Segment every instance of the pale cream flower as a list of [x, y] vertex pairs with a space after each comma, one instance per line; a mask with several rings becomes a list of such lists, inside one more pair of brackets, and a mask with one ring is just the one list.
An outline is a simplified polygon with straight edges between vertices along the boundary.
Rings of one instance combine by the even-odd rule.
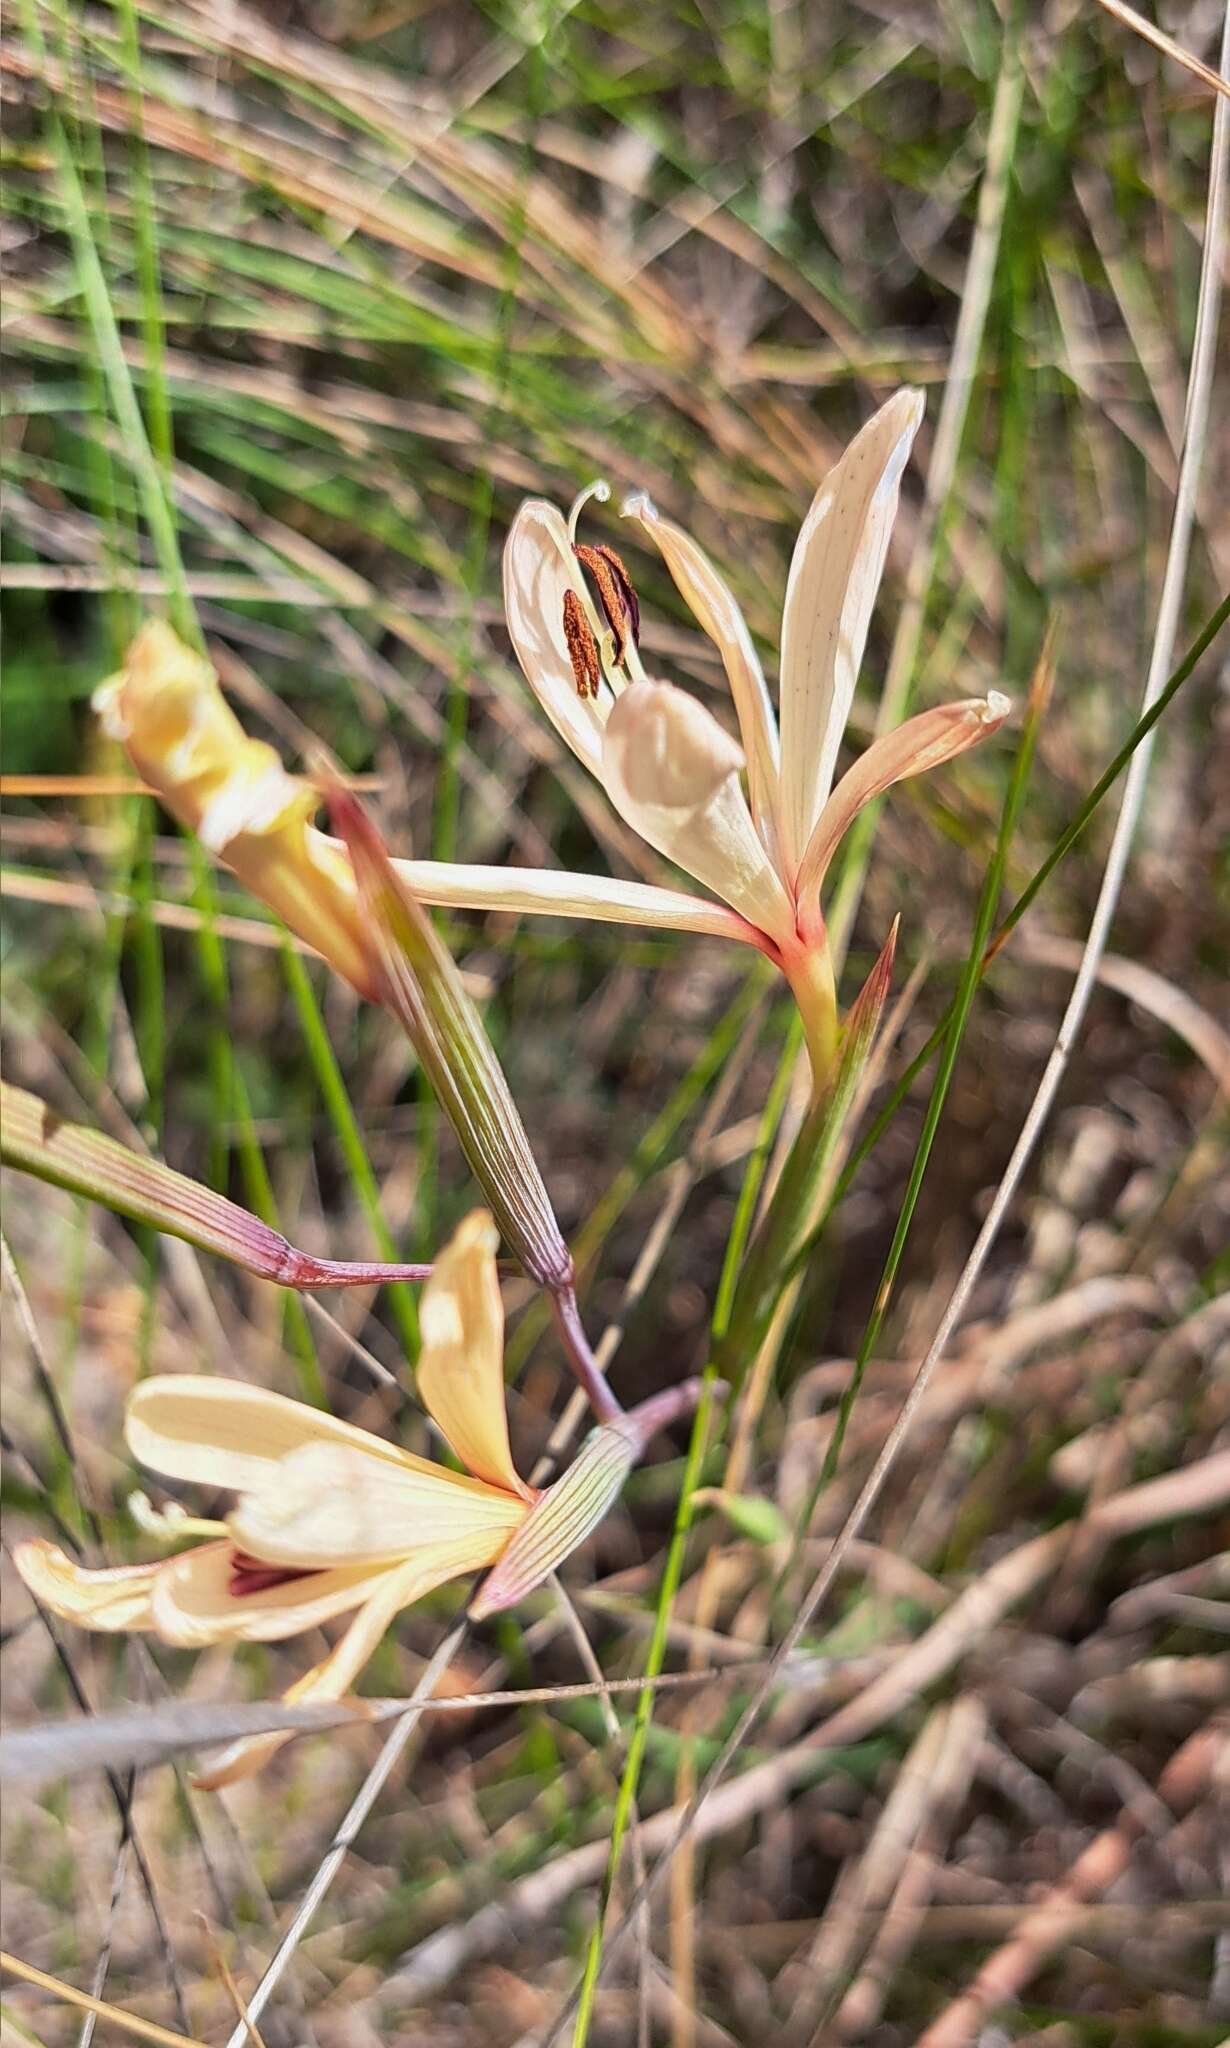
[[[478, 1210], [464, 1221], [437, 1260], [421, 1304], [422, 1348], [416, 1376], [422, 1401], [467, 1471], [462, 1474], [422, 1458], [324, 1412], [254, 1386], [206, 1377], [155, 1376], [140, 1383], [127, 1402], [126, 1439], [136, 1460], [167, 1478], [238, 1493], [238, 1502], [222, 1523], [166, 1518], [167, 1534], [204, 1534], [206, 1541], [150, 1565], [87, 1570], [47, 1540], [26, 1541], [15, 1550], [16, 1567], [35, 1596], [54, 1613], [91, 1630], [152, 1632], [168, 1644], [186, 1647], [284, 1639], [346, 1613], [354, 1617], [329, 1655], [289, 1688], [288, 1700], [335, 1700], [348, 1692], [398, 1611], [451, 1579], [500, 1562], [473, 1611], [482, 1615], [513, 1604], [545, 1579], [605, 1515], [659, 1416], [631, 1417], [593, 1432], [565, 1476], [544, 1494], [526, 1485], [512, 1464], [505, 1411], [502, 1308], [495, 1261], [496, 1233], [488, 1214]], [[199, 1780], [209, 1788], [231, 1782], [258, 1768], [288, 1738], [277, 1733], [239, 1742]], [[681, 1400], [674, 1389], [657, 1404], [668, 1421]]]
[[[835, 848], [861, 808], [897, 781], [951, 759], [998, 727], [1011, 707], [1000, 693], [927, 711], [872, 743], [834, 790], [833, 779], [898, 502], [900, 480], [924, 409], [921, 393], [903, 389], [865, 426], [818, 490], [797, 541], [786, 590], [780, 650], [780, 728], [751, 637], [730, 589], [692, 538], [637, 494], [622, 509], [657, 546], [678, 589], [722, 656], [739, 730], [740, 743], [689, 693], [645, 674], [637, 647], [639, 611], [625, 568], [611, 550], [577, 544], [577, 519], [588, 492], [566, 520], [549, 502], [528, 500], [515, 519], [505, 550], [504, 583], [508, 628], [526, 679], [562, 738], [604, 788], [615, 809], [646, 841], [720, 898], [731, 914], [720, 929], [758, 945], [783, 967], [800, 1002], [818, 1081], [831, 1060], [837, 1013], [819, 893]], [[620, 884], [624, 896], [586, 914], [644, 923], [644, 889]], [[717, 929], [669, 913], [663, 900], [653, 921], [688, 929]], [[549, 876], [563, 910], [579, 878]], [[491, 901], [459, 880], [453, 901]]]

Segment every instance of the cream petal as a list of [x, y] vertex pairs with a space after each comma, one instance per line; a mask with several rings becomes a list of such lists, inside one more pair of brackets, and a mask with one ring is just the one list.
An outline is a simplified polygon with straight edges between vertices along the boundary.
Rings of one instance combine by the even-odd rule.
[[828, 793], [860, 666], [898, 502], [900, 481], [924, 408], [922, 393], [907, 389], [900, 391], [866, 424], [818, 490], [796, 543], [784, 604], [780, 688], [783, 852], [793, 874], [798, 866]]
[[420, 1309], [421, 1348], [416, 1370], [418, 1394], [458, 1457], [476, 1477], [527, 1500], [533, 1497], [515, 1471], [510, 1452], [506, 1414], [503, 1357], [504, 1317], [496, 1266], [498, 1235], [488, 1212], [478, 1210], [465, 1218], [435, 1261], [432, 1275], [422, 1294]]
[[545, 500], [527, 500], [520, 508], [508, 533], [503, 556], [504, 598], [509, 634], [526, 679], [557, 731], [587, 768], [600, 778], [602, 732], [611, 705], [605, 689], [600, 697], [580, 697], [564, 630], [564, 598], [569, 591], [582, 596], [585, 588], [562, 514]]
[[623, 505], [624, 516], [635, 518], [659, 550], [679, 591], [703, 630], [720, 651], [736, 708], [748, 770], [751, 810], [762, 832], [776, 836], [776, 804], [779, 767], [779, 746], [776, 719], [758, 657], [740, 608], [729, 588], [697, 543], [681, 528], [660, 515], [647, 495], [635, 494]]
[[461, 1540], [503, 1542], [526, 1515], [525, 1497], [423, 1461], [416, 1470], [376, 1461], [361, 1449], [324, 1442], [306, 1444], [288, 1454], [257, 1490], [245, 1494], [227, 1521], [235, 1545], [265, 1563], [311, 1569], [425, 1555]]
[[835, 788], [820, 815], [799, 869], [796, 892], [802, 913], [810, 910], [816, 901], [834, 851], [860, 810], [898, 782], [936, 767], [961, 754], [998, 729], [1011, 708], [1009, 698], [994, 691], [985, 699], [967, 700], [932, 708], [872, 742]]
[[218, 1642], [278, 1640], [301, 1633], [361, 1604], [398, 1565], [350, 1565], [296, 1575], [276, 1585], [263, 1587], [253, 1578], [253, 1590], [236, 1592], [235, 1546], [229, 1542], [200, 1546], [164, 1563], [154, 1586], [151, 1604], [152, 1627], [163, 1640], [177, 1647], [198, 1648]]
[[603, 876], [554, 870], [395, 860], [396, 871], [423, 903], [444, 907], [500, 910], [532, 915], [576, 916], [592, 920], [730, 938], [755, 943], [755, 934], [727, 907], [681, 891]]
[[[283, 1698], [291, 1703], [338, 1700], [349, 1691], [398, 1611], [450, 1580], [491, 1560], [456, 1546], [447, 1558], [411, 1560], [379, 1581], [331, 1653], [289, 1688]], [[258, 1771], [291, 1736], [285, 1732], [239, 1740], [223, 1752], [207, 1770], [194, 1776], [194, 1784], [207, 1791], [221, 1788]]]
[[361, 1429], [315, 1408], [250, 1384], [203, 1376], [155, 1375], [140, 1383], [129, 1398], [124, 1429], [131, 1454], [144, 1465], [168, 1477], [236, 1491], [251, 1491], [276, 1474], [280, 1462], [292, 1451], [312, 1442], [349, 1446], [382, 1463], [432, 1472], [438, 1468]]
[[745, 918], [776, 941], [788, 943], [795, 930], [792, 906], [752, 820], [739, 776], [744, 756], [734, 741], [698, 701], [670, 684], [646, 680], [633, 684], [618, 698], [608, 723], [603, 754], [603, 780], [617, 811], [654, 847], [712, 889]]
[[92, 1569], [83, 1567], [47, 1539], [33, 1539], [16, 1545], [12, 1557], [20, 1576], [35, 1598], [54, 1614], [89, 1629], [107, 1632], [150, 1629], [153, 1625], [151, 1603], [154, 1584], [167, 1560], [139, 1566]]

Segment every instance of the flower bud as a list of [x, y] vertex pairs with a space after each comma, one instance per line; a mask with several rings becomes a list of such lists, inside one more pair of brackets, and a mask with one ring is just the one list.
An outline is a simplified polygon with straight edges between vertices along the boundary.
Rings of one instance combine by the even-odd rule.
[[398, 1018], [414, 1046], [486, 1198], [500, 1232], [532, 1278], [553, 1291], [569, 1284], [573, 1268], [523, 1123], [478, 1012], [429, 917], [398, 874], [378, 831], [355, 798], [336, 788], [329, 797], [332, 820], [349, 853], [377, 981], [375, 996]]
[[180, 641], [170, 626], [156, 619], [143, 626], [128, 651], [124, 668], [97, 688], [92, 701], [107, 734], [123, 743], [139, 774], [163, 804], [239, 877], [242, 882], [364, 995], [372, 994], [371, 965], [348, 861], [309, 822], [320, 801], [312, 785], [288, 773], [272, 747], [247, 735], [224, 698], [211, 664]]
[[[480, 1620], [513, 1606], [543, 1583], [595, 1530], [619, 1496], [630, 1470], [638, 1463], [656, 1432], [696, 1408], [706, 1390], [706, 1382], [694, 1377], [668, 1389], [590, 1432], [569, 1469], [537, 1501], [515, 1532], [470, 1605], [470, 1618]], [[727, 1390], [721, 1381], [708, 1382], [709, 1397], [721, 1399]]]

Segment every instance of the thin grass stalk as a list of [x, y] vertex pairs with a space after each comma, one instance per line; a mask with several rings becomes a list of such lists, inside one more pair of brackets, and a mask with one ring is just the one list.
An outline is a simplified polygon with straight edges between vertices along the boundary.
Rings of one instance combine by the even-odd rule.
[[[53, 103], [47, 113], [67, 222], [98, 359], [102, 366], [112, 407], [134, 467], [141, 502], [167, 589], [176, 629], [195, 647], [203, 647], [203, 638], [186, 584], [172, 504], [148, 440], [95, 242], [83, 193], [62, 123]], [[220, 1136], [234, 1103], [239, 1116], [246, 1174], [253, 1201], [264, 1221], [273, 1221], [272, 1190], [256, 1151], [246, 1093], [234, 1066], [224, 1022], [227, 980], [224, 956], [209, 923], [214, 906], [211, 878], [198, 849], [192, 850], [197, 899], [205, 921], [197, 943], [198, 957], [212, 1001], [213, 1023], [208, 1035], [208, 1054], [214, 1094], [212, 1177], [219, 1184], [225, 1174], [225, 1149]], [[311, 1333], [301, 1305], [288, 1299], [286, 1311], [300, 1365], [304, 1397], [319, 1401], [324, 1391]], [[32, 0], [23, 0], [26, 31], [40, 59], [46, 55]]]
[[[124, 347], [92, 230], [84, 194], [60, 114], [53, 101], [48, 105], [47, 119], [66, 220], [97, 355], [107, 383], [111, 404], [134, 469], [143, 511], [163, 576], [167, 582], [174, 625], [184, 638], [199, 649], [204, 645], [186, 584], [172, 506], [158, 470], [125, 358]], [[46, 65], [46, 48], [34, 0], [21, 0], [24, 31], [39, 63]]]
[[124, 63], [130, 81], [131, 145], [134, 225], [143, 340], [145, 352], [144, 379], [151, 451], [161, 470], [166, 493], [171, 491], [174, 457], [172, 413], [165, 373], [165, 334], [154, 188], [143, 116], [144, 95], [139, 24], [133, 0], [118, 0]]
[[820, 1201], [887, 994], [896, 937], [896, 924], [846, 1025], [843, 1044], [829, 1093], [808, 1111], [790, 1148], [769, 1203], [740, 1272], [727, 1324], [715, 1348], [715, 1365], [737, 1388], [763, 1341], [797, 1265], [797, 1245]]
[[[1006, 30], [978, 221], [962, 303], [961, 376], [951, 379], [933, 463], [934, 495], [929, 480], [930, 528], [916, 556], [922, 570], [916, 600], [901, 624], [894, 647], [896, 674], [891, 663], [881, 708], [883, 725], [894, 723], [908, 692], [934, 564], [935, 537], [940, 513], [954, 477], [964, 419], [986, 319], [1024, 85], [1013, 23]], [[769, 1278], [784, 1249], [779, 1239], [789, 1230], [797, 1242], [802, 1217], [805, 1239], [823, 1186], [823, 1173], [840, 1134], [840, 1117], [834, 1117], [832, 1130], [803, 1128], [816, 1153], [824, 1152], [810, 1177], [797, 1141], [774, 1199], [778, 1243], [766, 1234], [760, 1266], [749, 1282], [746, 1339], [759, 1326], [763, 1336], [775, 1312]], [[830, 923], [830, 942], [840, 958], [858, 900], [879, 806], [872, 806], [858, 822], [839, 884]], [[602, 1928], [619, 1839], [613, 1834], [612, 1857], [579, 1991], [549, 2035], [547, 2047], [559, 2036], [572, 2010], [577, 2011], [574, 2048], [581, 2048], [587, 2037], [602, 1960]], [[654, 1633], [664, 1641], [667, 1615], [675, 1593], [664, 1574]], [[779, 1265], [777, 1300], [792, 1283]], [[699, 1413], [689, 1449], [689, 1467], [702, 1417]], [[728, 1330], [723, 1349], [738, 1350]], [[652, 1695], [647, 1695], [646, 1721], [651, 1711]], [[630, 1748], [626, 1777], [634, 1762]], [[797, 1206], [807, 1196], [811, 1207]]]
[[[984, 338], [1001, 244], [1024, 93], [1018, 3], [1012, 0], [1002, 34], [999, 72], [993, 101], [975, 223], [966, 264], [949, 371], [931, 455], [917, 537], [907, 574], [905, 597], [893, 640], [876, 720], [876, 733], [886, 732], [901, 722], [909, 700], [944, 527], [958, 470], [959, 457]], [[834, 958], [841, 962], [852, 929], [883, 804], [882, 797], [862, 811], [849, 832], [827, 924]]]
[[[105, 1766], [104, 1773], [119, 1821], [122, 1840], [130, 1843], [167, 1976], [177, 2019], [186, 2034], [189, 2026], [184, 1986], [151, 1868], [132, 1809], [135, 1774], [131, 1772], [121, 1774]], [[53, 1624], [49, 1613], [31, 1592], [30, 1597], [51, 1643], [70, 1690], [84, 1718], [92, 1718], [93, 1708], [73, 1662]]]
[[[247, 1086], [240, 1066], [236, 1062], [231, 1069], [230, 1079], [237, 1120], [237, 1146], [240, 1170], [248, 1202], [258, 1217], [273, 1230], [278, 1228], [278, 1205], [261, 1146], [256, 1138]], [[303, 1304], [295, 1293], [287, 1292], [282, 1308], [283, 1326], [296, 1374], [300, 1395], [308, 1405], [327, 1407], [327, 1388], [310, 1322]]]
[[[291, 1926], [268, 1966], [249, 2004], [249, 2013], [258, 2018], [331, 1885], [358, 1830], [357, 1811], [365, 1818], [403, 1747], [399, 1722], [371, 1769], [326, 1858], [304, 1896]], [[741, 1202], [718, 1291], [718, 1302], [729, 1297], [743, 1243], [738, 1227], [750, 1228], [756, 1193], [767, 1152], [767, 1140], [759, 1162], [754, 1154], [745, 1172], [755, 1180], [747, 1199]], [[462, 1620], [438, 1652], [415, 1691], [414, 1700], [421, 1712], [427, 1710], [433, 1672], [443, 1670], [464, 1642], [467, 1624]], [[668, 1686], [701, 1684], [707, 1675], [661, 1675], [660, 1660], [656, 1678], [607, 1681], [610, 1691], [641, 1693], [655, 1682]], [[737, 1010], [740, 1035], [763, 992], [763, 984], [754, 972], [747, 977]], [[534, 1485], [546, 1484], [565, 1444], [553, 1437], [532, 1475]], [[591, 1688], [579, 1686], [571, 1688], [545, 1688], [524, 1697], [587, 1697]], [[432, 1710], [447, 1711], [452, 1701], [430, 1702]], [[227, 2048], [240, 2048], [241, 2035], [234, 2034]], [[520, 1693], [510, 1697], [506, 1704], [525, 1704]], [[695, 1095], [678, 1107], [677, 1122]], [[728, 1032], [732, 1014], [728, 1010], [722, 1024]], [[669, 1130], [662, 1136], [662, 1143], [668, 1142]], [[710, 1680], [722, 1674], [707, 1673]], [[722, 1037], [727, 1053], [731, 1048]]]
[[[130, 590], [137, 550], [125, 548], [113, 453], [104, 434], [85, 433], [83, 459], [91, 497], [99, 510], [103, 558], [112, 566], [112, 581], [101, 608], [113, 657], [118, 660], [135, 624], [135, 608]], [[65, 95], [64, 113], [72, 128], [65, 131], [70, 150], [83, 169], [81, 188], [87, 222], [97, 217], [100, 234], [108, 229], [105, 165], [101, 131], [95, 118], [89, 68], [84, 66], [75, 91]], [[86, 347], [82, 367], [90, 414], [97, 418], [106, 417], [106, 383], [94, 348]], [[73, 72], [68, 14], [61, 8], [51, 12], [66, 78]], [[90, 308], [83, 302], [76, 316], [85, 334], [91, 332]]]
[[[693, 1063], [636, 1144], [631, 1159], [619, 1169], [591, 1207], [571, 1246], [578, 1282], [583, 1281], [590, 1266], [618, 1220], [643, 1185], [661, 1167], [674, 1135], [723, 1067], [759, 1001], [776, 979], [759, 958], [748, 970]], [[550, 1320], [550, 1309], [538, 1298], [531, 1303], [506, 1345], [506, 1375], [511, 1381], [517, 1378]]]
[[[101, 515], [104, 554], [114, 565], [114, 586], [103, 609], [112, 655], [118, 661], [132, 624], [133, 606], [126, 593], [136, 549], [127, 552], [120, 546], [120, 514], [112, 452], [105, 434], [85, 435], [86, 468]], [[117, 1005], [123, 1005], [120, 976], [126, 927], [125, 915], [102, 911], [103, 944], [97, 973], [90, 978], [88, 1019], [82, 1046], [88, 1060], [101, 1073], [106, 1071]], [[93, 1212], [87, 1205], [80, 1207], [65, 1277], [61, 1343], [66, 1370], [70, 1370], [76, 1354], [80, 1312]], [[101, 135], [95, 121], [83, 120], [79, 125], [82, 159], [96, 171], [98, 217], [103, 231], [107, 225], [105, 171]], [[144, 1263], [140, 1347], [143, 1356], [147, 1351], [154, 1318], [155, 1261], [152, 1243], [147, 1237], [142, 1245]], [[123, 898], [131, 882], [139, 859], [135, 814], [130, 821], [134, 830], [122, 839], [109, 882]], [[107, 388], [95, 348], [85, 349], [84, 376], [96, 416], [105, 417]], [[76, 187], [79, 203], [74, 250], [78, 260], [82, 234], [88, 240], [94, 233], [87, 191], [78, 178]], [[148, 954], [138, 963], [138, 990], [144, 1016], [148, 1021]], [[58, 11], [53, 18], [62, 38], [64, 63], [68, 66], [68, 20]], [[75, 175], [75, 160], [62, 125], [57, 131], [64, 145], [61, 159]], [[81, 319], [87, 332], [95, 333], [95, 310], [86, 296]], [[79, 97], [86, 116], [92, 115], [93, 101], [87, 89]]]
[[[306, 965], [287, 937], [282, 947], [283, 967], [288, 987], [298, 1015], [316, 1079], [355, 1190], [382, 1258], [391, 1264], [399, 1259], [395, 1243], [382, 1211], [379, 1189], [337, 1059], [330, 1041]], [[416, 1302], [405, 1283], [392, 1283], [385, 1290], [408, 1358], [413, 1359], [418, 1349], [418, 1319]]]
[[337, 1831], [283, 1937], [248, 2002], [247, 2013], [228, 2038], [226, 2048], [249, 2048], [250, 2030], [247, 2021], [258, 2022], [384, 1786], [400, 1760], [421, 1719], [423, 1706], [460, 1648], [467, 1629], [463, 1618], [440, 1643], [405, 1705], [405, 1711], [394, 1724]]
[[[796, 1018], [779, 1063], [775, 1085], [762, 1115], [757, 1144], [747, 1162], [715, 1296], [710, 1335], [710, 1357], [704, 1372], [706, 1391], [719, 1381], [718, 1355], [728, 1334], [738, 1277], [751, 1230], [772, 1141], [798, 1055], [802, 1030]], [[612, 1822], [610, 1851], [575, 2007], [574, 2048], [584, 2048], [593, 2016], [593, 2003], [603, 1956], [604, 1927], [619, 1869], [624, 1839], [636, 1802], [653, 1713], [654, 1694], [651, 1686], [640, 1695]], [[681, 1578], [693, 1513], [693, 1497], [700, 1478], [714, 1405], [706, 1392], [695, 1413], [645, 1666], [646, 1679], [660, 1676], [667, 1646], [670, 1614]], [[571, 2004], [551, 2036], [555, 2039], [574, 2008]]]
[[[62, 1980], [6, 1952], [0, 1952], [0, 1971], [43, 1991], [60, 2002], [87, 2012], [93, 2020], [104, 2018], [114, 2030], [136, 2039], [155, 2044], [155, 2048], [207, 2048], [207, 2044], [189, 2033], [172, 2031], [129, 2011], [69, 1985]], [[36, 2039], [23, 2030], [20, 2037], [14, 2032], [14, 2039]]]
[[[802, 1019], [793, 1011], [776, 1073], [762, 1109], [755, 1143], [745, 1167], [727, 1246], [736, 1246], [735, 1255], [724, 1258], [713, 1310], [711, 1339], [727, 1330], [743, 1251], [750, 1237], [756, 1210], [803, 1044]], [[695, 1986], [695, 1950], [691, 1924], [695, 1907], [695, 1865], [690, 1843], [673, 1865], [670, 1952], [672, 1976], [678, 1998], [676, 2038], [682, 2048], [694, 2038]], [[687, 1804], [696, 1788], [697, 1749], [694, 1714], [685, 1712], [681, 1729], [681, 1748], [675, 1776], [675, 1805]], [[710, 1552], [703, 1567], [695, 1614], [698, 1630], [710, 1626], [713, 1618], [716, 1556]], [[744, 1407], [732, 1403], [737, 1442]], [[729, 1457], [722, 1485], [731, 1485]]]
[[[1213, 613], [1157, 697], [1143, 715], [998, 926], [979, 963], [979, 977], [985, 974], [1060, 862], [1082, 836], [1099, 805], [1127, 767], [1139, 746], [1148, 738], [1172, 699], [1193, 675], [1201, 659], [1230, 619], [1230, 594]], [[833, 1210], [840, 1204], [865, 1160], [884, 1135], [903, 1101], [944, 1042], [954, 1013], [955, 997], [941, 1016], [932, 1033], [891, 1090], [885, 1102], [853, 1150], [835, 1186], [830, 1203], [797, 1254], [797, 1265], [803, 1265], [816, 1245]]]
[[792, 1570], [819, 1501], [836, 1472], [847, 1430], [886, 1316], [982, 970], [987, 940], [998, 904], [1007, 863], [1028, 784], [1040, 729], [1050, 695], [1051, 656], [1049, 642], [1041, 657], [1036, 685], [1031, 695], [1004, 802], [996, 842], [977, 909], [972, 940], [952, 1006], [934, 1080], [897, 1221], [869, 1315], [821, 1468], [797, 1520], [790, 1556], [778, 1580], [779, 1591]]
[[[69, 232], [96, 351], [106, 381], [111, 406], [135, 472], [140, 500], [169, 596], [169, 607], [175, 627], [194, 648], [203, 649], [204, 641], [187, 586], [172, 503], [148, 439], [77, 172], [58, 110], [51, 102], [47, 118]], [[212, 1130], [221, 1133], [234, 1105], [239, 1115], [249, 1181], [269, 1206], [272, 1197], [262, 1168], [251, 1158], [255, 1146], [246, 1095], [234, 1065], [224, 1023], [227, 982], [224, 956], [209, 923], [215, 906], [209, 873], [198, 847], [192, 853], [196, 898], [206, 920], [197, 941], [197, 954], [213, 1007], [213, 1024], [208, 1036], [208, 1052], [214, 1100]], [[300, 1304], [287, 1303], [307, 1390], [321, 1385], [310, 1330]], [[21, 0], [26, 34], [39, 60], [45, 63], [46, 51], [33, 0]], [[222, 1182], [226, 1151], [216, 1137], [212, 1148], [214, 1180]]]
[[[98, 355], [106, 376], [113, 409], [133, 461], [143, 508], [170, 596], [173, 624], [190, 645], [203, 650], [204, 642], [184, 573], [171, 497], [145, 429], [74, 163], [55, 107], [48, 110], [54, 149], [65, 197], [65, 208]], [[241, 1163], [252, 1207], [270, 1227], [277, 1228], [277, 1205], [254, 1131], [246, 1086], [233, 1061], [224, 1023], [228, 982], [224, 953], [209, 925], [216, 906], [211, 873], [194, 842], [192, 848], [197, 900], [206, 920], [198, 939], [198, 954], [213, 1003], [215, 1024], [210, 1036], [210, 1059], [215, 1098], [215, 1133], [221, 1132], [233, 1101], [238, 1122]], [[288, 1295], [284, 1313], [305, 1399], [322, 1404], [324, 1384], [308, 1319], [301, 1303]], [[40, 57], [45, 49], [30, 0], [23, 0], [28, 35]], [[403, 1305], [396, 1313], [406, 1341], [413, 1341], [414, 1322]], [[219, 1184], [224, 1176], [225, 1150], [216, 1139], [213, 1177]], [[156, 285], [156, 251], [151, 246], [152, 276]], [[133, 88], [139, 92], [139, 70]]]

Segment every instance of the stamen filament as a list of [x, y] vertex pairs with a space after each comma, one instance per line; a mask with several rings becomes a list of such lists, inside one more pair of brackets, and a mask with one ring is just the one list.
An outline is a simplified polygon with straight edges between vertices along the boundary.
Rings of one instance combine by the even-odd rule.
[[639, 647], [630, 634], [626, 639], [623, 649], [623, 663], [632, 681], [647, 681], [646, 673], [639, 654]]
[[142, 1531], [162, 1542], [175, 1543], [191, 1537], [212, 1539], [226, 1536], [228, 1532], [225, 1522], [192, 1515], [178, 1503], [170, 1502], [162, 1509], [156, 1508], [145, 1491], [135, 1490], [129, 1494], [127, 1504], [130, 1515]]

